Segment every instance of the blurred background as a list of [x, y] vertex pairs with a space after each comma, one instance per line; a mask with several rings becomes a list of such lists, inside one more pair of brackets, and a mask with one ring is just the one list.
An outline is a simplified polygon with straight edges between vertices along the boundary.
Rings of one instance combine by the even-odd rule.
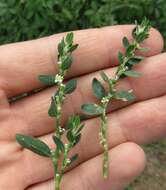
[[[135, 20], [141, 21], [144, 16], [145, 16], [151, 20], [151, 24], [161, 32], [166, 42], [166, 0], [0, 0], [0, 45], [7, 43], [27, 40], [49, 35], [60, 32], [86, 28], [99, 27], [110, 25], [130, 23], [134, 23]], [[161, 140], [163, 141], [153, 143], [143, 147], [147, 155], [147, 160], [148, 160], [146, 169], [143, 174], [132, 183], [126, 190], [166, 190], [166, 140]]]
[[140, 21], [144, 16], [148, 17], [151, 21], [152, 25], [160, 30], [166, 38], [166, 0], [0, 0], [0, 44], [6, 43], [25, 40], [39, 37], [59, 32], [72, 30], [85, 28], [98, 27], [109, 25], [121, 24], [128, 23], [132, 23], [136, 20]]

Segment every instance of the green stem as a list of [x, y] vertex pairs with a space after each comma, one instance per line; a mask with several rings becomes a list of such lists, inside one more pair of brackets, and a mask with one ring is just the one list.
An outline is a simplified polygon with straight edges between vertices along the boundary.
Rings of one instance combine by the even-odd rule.
[[[58, 45], [58, 69], [59, 73], [55, 75], [55, 79], [54, 80], [57, 85], [58, 89], [57, 92], [53, 98], [54, 98], [55, 104], [55, 130], [55, 134], [54, 134], [59, 141], [63, 143], [62, 138], [63, 133], [64, 135], [65, 130], [62, 126], [61, 122], [62, 112], [62, 108], [65, 98], [66, 94], [65, 93], [65, 84], [63, 84], [65, 76], [67, 72], [71, 65], [72, 60], [71, 57], [72, 51], [71, 48], [75, 48], [75, 50], [77, 46], [73, 45], [73, 34], [71, 33], [61, 40], [61, 41]], [[67, 165], [64, 165], [64, 163], [67, 164], [68, 160], [67, 158], [69, 149], [65, 148], [65, 152], [59, 148], [58, 147], [58, 143], [55, 142], [56, 146], [56, 147], [53, 151], [52, 149], [52, 154], [51, 156], [54, 168], [54, 176], [55, 186], [55, 190], [60, 190], [60, 185], [64, 171]], [[59, 167], [58, 163], [61, 157], [62, 155], [64, 160], [63, 160], [61, 165]]]
[[65, 170], [69, 163], [68, 162], [67, 157], [68, 159], [68, 154], [70, 150], [71, 147], [70, 144], [66, 144], [65, 148], [64, 157], [62, 163], [61, 171], [59, 173], [58, 169], [58, 165], [59, 153], [56, 151], [55, 150], [52, 154], [52, 160], [54, 167], [54, 176], [55, 190], [60, 190], [60, 186], [62, 178], [63, 175]]
[[60, 174], [56, 174], [55, 177], [55, 190], [60, 190], [61, 177]]
[[56, 126], [55, 135], [59, 138], [61, 138], [62, 132], [61, 121], [62, 109], [62, 105], [65, 97], [64, 90], [65, 85], [63, 85], [63, 80], [62, 82], [58, 84], [59, 94], [56, 98], [57, 98], [56, 103], [58, 105], [54, 105], [58, 108], [57, 111], [56, 121], [56, 125], [55, 128]]
[[63, 159], [62, 164], [61, 175], [63, 175], [66, 168], [68, 164], [67, 159], [68, 161], [68, 154], [70, 150], [71, 147], [70, 144], [65, 144], [64, 158]]
[[[133, 43], [131, 44], [134, 45], [134, 50], [133, 48], [132, 53], [130, 57], [127, 57], [127, 55], [124, 59], [123, 63], [119, 65], [119, 67], [117, 69], [116, 74], [114, 79], [116, 84], [119, 79], [121, 75], [122, 74], [123, 74], [126, 69], [125, 67], [127, 62], [129, 61], [129, 59], [133, 57], [136, 51], [137, 49], [138, 51], [139, 43], [134, 39]], [[113, 88], [115, 85], [114, 83], [114, 85]]]
[[52, 152], [52, 161], [54, 168], [54, 178], [55, 186], [55, 190], [60, 190], [60, 187], [61, 177], [58, 170], [58, 166], [59, 152], [56, 150]]
[[[101, 116], [101, 129], [100, 133], [101, 143], [103, 147], [104, 151], [103, 166], [103, 177], [106, 178], [108, 177], [109, 169], [109, 161], [108, 150], [107, 133], [108, 124], [107, 123], [106, 111], [108, 103], [111, 99], [111, 96], [108, 95], [110, 95], [116, 91], [115, 86], [117, 83], [120, 77], [124, 72], [127, 68], [125, 66], [128, 61], [131, 57], [127, 57], [123, 60], [125, 61], [118, 67], [114, 80], [114, 82], [112, 85], [111, 83], [109, 84], [110, 92], [107, 96], [103, 97], [102, 101], [104, 100], [105, 101], [106, 99], [106, 102], [102, 102], [103, 111], [102, 115]], [[134, 55], [135, 52], [138, 48], [139, 44], [138, 44], [135, 39], [133, 43], [134, 44], [134, 48], [132, 53], [131, 56]]]
[[108, 177], [109, 169], [109, 162], [108, 149], [107, 134], [107, 127], [108, 129], [107, 121], [106, 110], [108, 103], [104, 103], [106, 104], [103, 104], [103, 112], [101, 116], [101, 126], [100, 137], [101, 143], [103, 147], [104, 151], [103, 166], [103, 177], [106, 178]]
[[[61, 124], [62, 108], [63, 102], [65, 98], [65, 92], [64, 94], [65, 84], [64, 86], [63, 81], [62, 81], [58, 83], [58, 91], [59, 91], [57, 96], [56, 97], [56, 105], [55, 105], [57, 108], [56, 125], [55, 128], [56, 128], [55, 132], [55, 136], [59, 138], [61, 141], [62, 136], [64, 132], [62, 127]], [[61, 180], [65, 169], [62, 162], [62, 166], [61, 171], [58, 171], [58, 161], [60, 157], [60, 154], [58, 150], [56, 148], [53, 153], [52, 159], [54, 167], [54, 176], [55, 186], [55, 190], [60, 190], [60, 186]], [[64, 79], [65, 72], [64, 72], [60, 70], [60, 74]], [[64, 160], [66, 158], [65, 154], [64, 156]]]

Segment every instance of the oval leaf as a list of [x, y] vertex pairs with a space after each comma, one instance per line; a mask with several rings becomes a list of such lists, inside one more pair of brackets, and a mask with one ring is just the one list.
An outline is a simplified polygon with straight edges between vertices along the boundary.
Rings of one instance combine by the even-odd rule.
[[83, 111], [89, 115], [97, 115], [102, 114], [103, 110], [104, 109], [100, 106], [96, 104], [83, 104], [81, 108]]
[[93, 92], [96, 97], [97, 98], [101, 100], [106, 94], [105, 90], [101, 83], [95, 78], [94, 77], [92, 84], [92, 86]]
[[126, 56], [128, 57], [132, 56], [133, 52], [136, 47], [135, 44], [130, 44], [130, 46], [128, 46], [127, 50], [126, 48]]
[[51, 117], [56, 117], [57, 113], [56, 104], [54, 97], [51, 97], [51, 103], [50, 107], [48, 111], [48, 115]]
[[71, 32], [67, 34], [66, 37], [66, 41], [68, 44], [72, 44], [73, 42], [74, 35], [73, 32]]
[[69, 55], [65, 57], [62, 61], [61, 69], [64, 70], [65, 70], [69, 69], [72, 63], [72, 57], [73, 56]]
[[78, 129], [77, 128], [76, 134], [79, 134], [85, 126], [84, 124], [81, 124]]
[[120, 99], [124, 101], [130, 101], [135, 99], [135, 95], [131, 92], [133, 91], [119, 91], [121, 92], [116, 92], [115, 97], [116, 99]]
[[139, 77], [141, 76], [141, 73], [131, 70], [127, 71], [126, 71], [123, 73], [127, 76], [132, 77], [136, 77], [134, 78]]
[[78, 141], [79, 142], [81, 138], [81, 134], [77, 135], [74, 139], [74, 143], [73, 145], [74, 147], [77, 143], [78, 145]]
[[71, 93], [76, 89], [77, 85], [77, 81], [75, 79], [71, 79], [73, 80], [68, 81], [66, 85], [64, 90], [65, 94], [70, 94]]
[[126, 36], [125, 38], [124, 36], [123, 40], [123, 44], [125, 48], [129, 48], [128, 47], [130, 44]]
[[72, 51], [76, 50], [79, 45], [77, 44], [73, 44], [75, 45], [71, 45], [68, 50], [70, 52], [74, 52]]
[[61, 55], [63, 55], [63, 53], [65, 45], [64, 39], [64, 37], [58, 45], [58, 53]]
[[71, 161], [67, 163], [68, 168], [73, 162], [75, 162], [78, 158], [78, 154], [74, 154], [71, 158], [69, 158], [70, 160]]
[[71, 164], [78, 159], [78, 154], [76, 154], [74, 155], [70, 158], [71, 163], [70, 161], [70, 165]]
[[146, 52], [150, 50], [150, 48], [142, 47], [140, 47], [139, 50], [143, 52]]
[[120, 64], [123, 64], [124, 59], [124, 55], [120, 52], [118, 52], [118, 59]]
[[100, 73], [100, 74], [102, 78], [105, 82], [109, 82], [109, 78], [103, 71], [101, 72]]
[[72, 133], [72, 131], [68, 131], [66, 136], [69, 142], [73, 142], [74, 141], [74, 137]]
[[54, 85], [55, 83], [55, 76], [51, 75], [39, 75], [38, 80], [39, 78], [39, 81], [46, 85]]
[[17, 134], [16, 137], [17, 142], [23, 147], [30, 150], [35, 153], [41, 156], [50, 157], [51, 155], [51, 151], [47, 144], [46, 144], [40, 140], [32, 137], [19, 134]]
[[137, 64], [143, 60], [145, 58], [141, 56], [136, 56], [132, 57], [131, 60], [130, 58], [128, 62], [130, 65], [134, 65]]
[[62, 152], [64, 152], [65, 148], [63, 142], [58, 138], [54, 135], [53, 138], [54, 142], [59, 150]]

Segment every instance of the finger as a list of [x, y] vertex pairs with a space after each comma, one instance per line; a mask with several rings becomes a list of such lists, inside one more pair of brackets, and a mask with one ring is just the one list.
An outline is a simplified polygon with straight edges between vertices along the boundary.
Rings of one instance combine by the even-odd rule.
[[[166, 105], [166, 96], [164, 96], [159, 98], [148, 100], [144, 102], [140, 102], [112, 113], [108, 115], [108, 140], [109, 148], [112, 148], [128, 141], [131, 141], [137, 143], [146, 143], [159, 138], [166, 136], [166, 117], [165, 119], [166, 111], [165, 109]], [[98, 118], [93, 118], [85, 122], [85, 127], [82, 133], [82, 138], [79, 144], [70, 152], [70, 156], [71, 156], [77, 153], [79, 154], [79, 160], [71, 167], [75, 167], [84, 162], [102, 153], [103, 149], [99, 143], [100, 122]], [[22, 153], [22, 159], [19, 159], [23, 166], [29, 166], [27, 171], [27, 175], [32, 176], [38, 181], [42, 179], [48, 177], [48, 172], [51, 176], [51, 170], [52, 166], [51, 162], [44, 158], [36, 155], [28, 150], [24, 149]], [[52, 133], [41, 138], [41, 140], [48, 144], [48, 145], [53, 148]], [[31, 163], [38, 163], [33, 165], [33, 172], [31, 169]], [[38, 179], [39, 173], [41, 175]], [[45, 171], [43, 175], [42, 171]], [[72, 168], [68, 169], [71, 170]]]
[[[10, 110], [10, 106], [5, 93], [3, 92], [5, 91], [0, 90], [0, 121], [1, 123], [0, 128], [5, 125], [5, 121], [8, 120], [8, 116], [9, 116], [11, 111]], [[2, 140], [1, 137], [0, 139]]]
[[[121, 110], [119, 110], [108, 115], [108, 140], [109, 148], [112, 148], [128, 141], [131, 141], [137, 143], [146, 143], [159, 138], [165, 136], [166, 132], [166, 117], [164, 117], [166, 114], [165, 106], [166, 108], [166, 96], [164, 96], [159, 98], [148, 100], [144, 102], [137, 103]], [[90, 159], [102, 153], [104, 149], [100, 146], [99, 141], [100, 122], [98, 118], [93, 118], [85, 122], [85, 127], [82, 133], [82, 138], [79, 144], [71, 151], [69, 157], [77, 153], [79, 154], [79, 160], [69, 170]], [[22, 158], [18, 158], [24, 167], [29, 166], [30, 167], [26, 167], [27, 179], [34, 180], [33, 182], [39, 181], [44, 178], [46, 181], [50, 177], [47, 173], [52, 175], [51, 171], [52, 165], [51, 161], [42, 157], [36, 155], [28, 150], [24, 149], [22, 153]], [[53, 147], [52, 134], [50, 134], [40, 138], [51, 147]], [[33, 172], [31, 168], [31, 163], [38, 163], [33, 165]], [[42, 171], [45, 171], [43, 175]], [[32, 176], [32, 178], [29, 177], [27, 176]]]
[[[144, 168], [145, 164], [145, 157], [143, 151], [140, 147], [133, 143], [124, 143], [109, 151], [110, 160], [109, 171], [109, 178], [106, 180], [103, 179], [102, 174], [102, 155], [97, 156], [80, 165], [73, 170], [65, 174], [62, 184], [62, 190], [89, 190], [104, 189], [117, 190], [121, 190], [125, 187], [137, 176], [141, 173]], [[50, 190], [55, 188], [52, 180], [27, 188], [27, 190], [42, 190], [46, 189]]]
[[[119, 81], [117, 88], [125, 90], [129, 89], [133, 89], [137, 102], [164, 95], [166, 92], [165, 84], [166, 84], [166, 76], [165, 72], [166, 66], [165, 62], [166, 60], [166, 55], [165, 53], [155, 56], [148, 58], [135, 68], [137, 70], [143, 74], [140, 78], [136, 79], [131, 78], [127, 78]], [[53, 131], [54, 120], [49, 118], [47, 111], [49, 107], [50, 103], [50, 97], [55, 90], [55, 88], [51, 88], [41, 92], [37, 94], [22, 100], [12, 105], [13, 112], [17, 113], [28, 123], [27, 127], [22, 128], [13, 129], [13, 133], [18, 132], [22, 132], [26, 134], [30, 134], [34, 136], [38, 136], [46, 134]], [[78, 78], [78, 87], [76, 91], [72, 95], [68, 96], [63, 107], [63, 116], [62, 121], [64, 125], [68, 116], [74, 114], [80, 114], [81, 112], [80, 108], [83, 103], [88, 102], [96, 102], [96, 98], [92, 95], [91, 82], [94, 77], [99, 77], [99, 72], [97, 72]], [[110, 105], [109, 112], [114, 111], [127, 105], [134, 102], [129, 102], [125, 103], [120, 101], [113, 101]], [[111, 77], [114, 72], [115, 68], [105, 70]]]
[[[0, 47], [0, 88], [4, 90], [9, 97], [41, 87], [41, 85], [37, 79], [37, 75], [44, 74], [53, 73], [57, 72], [56, 58], [57, 56], [57, 45], [60, 40], [64, 34], [59, 34], [49, 37], [31, 41], [6, 45]], [[130, 25], [124, 25], [122, 26], [116, 26], [108, 27], [101, 29], [93, 29], [77, 31], [75, 33], [75, 42], [79, 44], [79, 48], [74, 54], [74, 63], [68, 77], [75, 76], [91, 72], [115, 65], [117, 62], [117, 52], [122, 49], [122, 44], [121, 40], [125, 35], [131, 39], [131, 32], [134, 26]], [[161, 52], [163, 47], [163, 40], [159, 32], [154, 29], [152, 29], [150, 33], [150, 37], [145, 41], [143, 45], [149, 47], [150, 51], [146, 55], [148, 56], [157, 54]]]
[[2, 115], [2, 111], [4, 113], [5, 112], [8, 107], [9, 109], [9, 104], [5, 93], [3, 92], [5, 91], [0, 90], [0, 119], [3, 114]]

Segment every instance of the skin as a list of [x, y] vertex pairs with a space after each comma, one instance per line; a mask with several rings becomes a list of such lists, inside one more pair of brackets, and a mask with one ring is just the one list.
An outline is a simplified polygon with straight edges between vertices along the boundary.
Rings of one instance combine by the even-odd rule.
[[[108, 110], [109, 128], [109, 138], [110, 170], [109, 177], [106, 181], [102, 177], [102, 148], [99, 144], [98, 140], [99, 122], [98, 118], [91, 118], [85, 121], [86, 126], [83, 132], [83, 136], [80, 144], [75, 147], [71, 154], [80, 153], [79, 161], [76, 163], [65, 173], [62, 185], [62, 190], [93, 190], [100, 189], [121, 190], [143, 171], [146, 163], [145, 154], [138, 144], [149, 143], [153, 141], [166, 136], [166, 90], [165, 86], [166, 82], [166, 54], [162, 53], [163, 47], [163, 40], [159, 32], [155, 29], [151, 29], [150, 36], [141, 46], [150, 47], [150, 51], [144, 54], [147, 58], [134, 68], [143, 74], [142, 78], [134, 79], [125, 78], [119, 82], [118, 88], [129, 89], [133, 89], [137, 97], [136, 101], [126, 103], [118, 101], [113, 101]], [[6, 45], [0, 47], [0, 172], [0, 189], [15, 190], [53, 190], [53, 172], [52, 165], [49, 159], [38, 156], [27, 150], [23, 149], [15, 142], [15, 133], [21, 133], [34, 136], [43, 140], [51, 146], [53, 146], [51, 135], [54, 129], [53, 127], [54, 121], [48, 117], [47, 112], [50, 102], [50, 96], [55, 91], [55, 87], [48, 88], [30, 96], [9, 104], [7, 99], [19, 94], [43, 87], [37, 79], [38, 74], [52, 74], [57, 72], [56, 58], [57, 54], [57, 45], [64, 34], [58, 34], [49, 37], [31, 41]], [[78, 88], [73, 94], [69, 96], [64, 105], [63, 121], [63, 125], [69, 115], [81, 113], [80, 107], [83, 102], [95, 102], [96, 98], [92, 95], [91, 88], [91, 82], [92, 78], [99, 77], [99, 71], [103, 70], [112, 76], [118, 63], [117, 58], [117, 54], [119, 50], [123, 51], [121, 40], [125, 36], [131, 39], [131, 32], [134, 26], [125, 25], [123, 26], [115, 26], [98, 29], [83, 30], [75, 32], [75, 42], [79, 44], [78, 50], [74, 52], [74, 62], [70, 71], [68, 74], [67, 79], [75, 77], [78, 79]]]

